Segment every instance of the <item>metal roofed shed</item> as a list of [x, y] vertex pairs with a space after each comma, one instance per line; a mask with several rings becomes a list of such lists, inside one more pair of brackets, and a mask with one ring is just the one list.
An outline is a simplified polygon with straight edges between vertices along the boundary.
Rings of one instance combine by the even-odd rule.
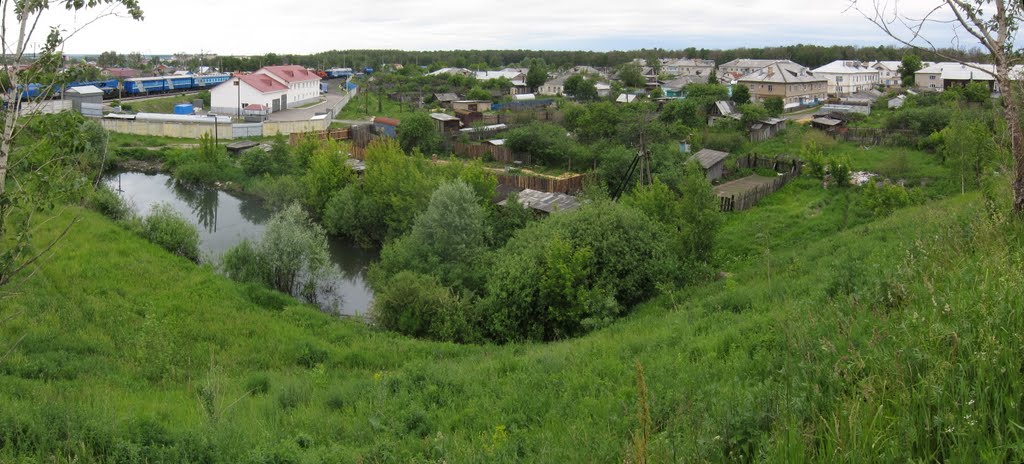
[[88, 116], [102, 117], [103, 90], [93, 85], [70, 87], [65, 93], [66, 97], [71, 100], [73, 110]]
[[724, 173], [724, 161], [730, 154], [726, 152], [708, 149], [702, 149], [693, 155], [690, 159], [696, 161], [703, 169], [709, 181], [713, 181], [721, 178]]
[[[519, 203], [525, 207], [549, 214], [556, 212], [572, 211], [580, 207], [580, 201], [573, 196], [561, 193], [553, 193], [545, 192], [529, 189], [525, 189], [518, 193], [516, 198]], [[502, 206], [506, 206], [508, 200], [507, 199], [497, 203]]]

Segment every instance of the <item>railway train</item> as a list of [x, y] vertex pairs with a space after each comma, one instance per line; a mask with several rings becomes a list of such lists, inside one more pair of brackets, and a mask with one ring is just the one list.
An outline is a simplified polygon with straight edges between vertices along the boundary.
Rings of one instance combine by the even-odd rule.
[[45, 96], [52, 98], [59, 98], [61, 92], [71, 87], [86, 86], [94, 86], [103, 91], [105, 99], [132, 97], [175, 92], [185, 92], [209, 89], [229, 80], [232, 75], [228, 73], [217, 73], [198, 75], [180, 75], [132, 78], [124, 79], [123, 83], [116, 79], [111, 79], [99, 81], [78, 81], [69, 83], [66, 87], [44, 85], [40, 84], [29, 84], [22, 89], [21, 96], [22, 100], [33, 99]]

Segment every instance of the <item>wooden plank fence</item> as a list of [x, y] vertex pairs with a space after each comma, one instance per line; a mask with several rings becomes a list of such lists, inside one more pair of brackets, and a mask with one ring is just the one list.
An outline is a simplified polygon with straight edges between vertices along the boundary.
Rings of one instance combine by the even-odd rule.
[[756, 155], [749, 155], [735, 159], [738, 168], [745, 169], [754, 169], [758, 168], [769, 169], [783, 173], [772, 180], [740, 194], [719, 197], [720, 211], [724, 212], [743, 211], [756, 205], [761, 199], [783, 187], [801, 174], [803, 164], [802, 160], [776, 157], [763, 157]]
[[350, 137], [350, 131], [346, 128], [337, 129], [302, 133], [293, 133], [289, 135], [289, 144], [294, 146], [304, 139], [311, 138], [322, 141], [331, 140], [348, 140]]
[[527, 175], [503, 174], [497, 176], [498, 185], [514, 187], [518, 189], [529, 189], [547, 192], [556, 192], [570, 194], [575, 194], [583, 190], [584, 185], [592, 179], [592, 175], [582, 174], [563, 178], [531, 176]]

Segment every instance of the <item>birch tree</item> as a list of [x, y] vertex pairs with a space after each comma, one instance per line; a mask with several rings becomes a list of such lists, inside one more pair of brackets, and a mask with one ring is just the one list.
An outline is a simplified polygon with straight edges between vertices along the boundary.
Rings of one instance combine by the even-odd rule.
[[[1012, 181], [1013, 210], [1019, 217], [1024, 211], [1024, 132], [1021, 127], [1020, 78], [1021, 50], [1014, 45], [1024, 5], [1020, 0], [943, 0], [918, 1], [880, 0], [850, 0], [850, 8], [857, 11], [891, 37], [906, 46], [930, 52], [952, 62], [957, 62], [993, 77], [1003, 97], [1002, 105], [1010, 134], [1010, 147], [1014, 162]], [[965, 47], [969, 42], [961, 43], [961, 37], [977, 43], [989, 54], [994, 70], [955, 58], [936, 46], [937, 38], [933, 35], [936, 27], [951, 28], [953, 49]]]
[[[136, 0], [0, 0], [0, 87], [2, 103], [0, 107], [0, 232], [0, 286], [9, 283], [13, 276], [26, 269], [47, 253], [70, 229], [76, 219], [71, 220], [56, 237], [38, 248], [31, 247], [32, 230], [41, 222], [33, 215], [45, 209], [54, 198], [45, 196], [46, 189], [65, 187], [66, 178], [53, 175], [56, 166], [72, 166], [76, 164], [69, 154], [52, 152], [42, 161], [37, 157], [31, 160], [18, 158], [18, 137], [35, 116], [41, 104], [55, 96], [62, 82], [63, 45], [80, 31], [105, 17], [125, 15], [139, 21], [144, 16]], [[47, 18], [58, 8], [89, 17], [70, 30], [52, 27], [44, 31]], [[39, 155], [45, 146], [25, 147], [25, 152]], [[41, 50], [36, 44], [43, 42]]]

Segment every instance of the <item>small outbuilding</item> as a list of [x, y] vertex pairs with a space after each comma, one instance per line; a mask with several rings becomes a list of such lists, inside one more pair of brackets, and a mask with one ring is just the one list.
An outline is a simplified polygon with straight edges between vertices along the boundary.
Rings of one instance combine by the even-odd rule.
[[431, 113], [430, 116], [434, 121], [436, 129], [441, 133], [444, 134], [452, 132], [457, 132], [461, 127], [461, 120], [454, 116], [442, 113]]
[[[559, 212], [571, 211], [579, 208], [580, 204], [579, 200], [575, 196], [554, 192], [545, 192], [529, 189], [525, 189], [518, 193], [516, 197], [517, 201], [523, 206], [545, 214], [549, 214]], [[507, 205], [507, 199], [497, 203], [502, 206]]]
[[392, 138], [397, 138], [397, 129], [400, 124], [400, 121], [396, 119], [384, 117], [374, 117], [372, 120], [374, 134], [375, 134]]
[[[72, 101], [72, 109], [87, 116], [93, 116], [102, 117], [102, 110], [98, 107], [102, 106], [104, 92], [97, 87], [92, 85], [85, 86], [71, 87], [65, 92], [65, 96]], [[83, 111], [83, 102], [86, 108]]]
[[709, 181], [714, 181], [723, 177], [724, 173], [724, 161], [730, 154], [726, 152], [708, 149], [702, 149], [692, 156], [691, 160], [698, 162], [704, 171]]
[[454, 111], [463, 111], [480, 112], [489, 111], [492, 105], [490, 101], [480, 100], [461, 100], [457, 101], [453, 101], [451, 106]]
[[819, 117], [812, 119], [811, 124], [814, 128], [828, 132], [834, 132], [840, 129], [845, 125], [844, 121], [827, 117]]

